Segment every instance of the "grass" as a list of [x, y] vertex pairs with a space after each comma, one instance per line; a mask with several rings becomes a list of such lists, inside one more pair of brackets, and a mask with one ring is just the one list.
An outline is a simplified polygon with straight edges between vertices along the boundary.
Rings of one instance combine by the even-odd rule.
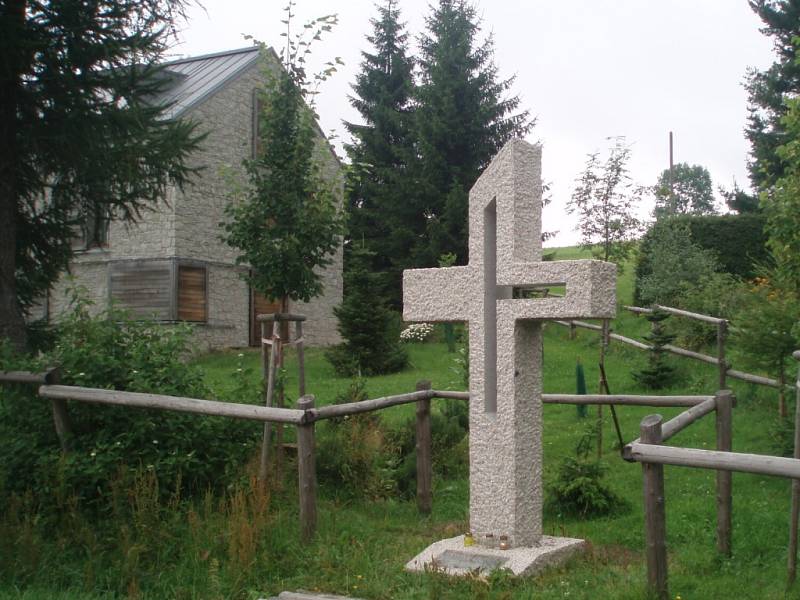
[[[76, 513], [69, 528], [48, 529], [35, 513], [22, 513], [11, 528], [10, 509], [0, 519], [0, 536], [16, 535], [13, 547], [25, 556], [26, 568], [10, 573], [0, 566], [0, 599], [184, 598], [188, 599], [259, 598], [285, 590], [308, 589], [372, 599], [518, 599], [591, 598], [636, 599], [645, 597], [641, 466], [620, 460], [608, 409], [604, 409], [603, 459], [610, 487], [623, 498], [629, 509], [610, 517], [588, 520], [565, 516], [553, 507], [544, 512], [545, 533], [585, 538], [591, 546], [586, 555], [531, 579], [514, 579], [501, 574], [452, 580], [434, 573], [410, 574], [403, 571], [404, 563], [431, 542], [464, 532], [468, 527], [468, 479], [435, 477], [433, 514], [418, 516], [413, 502], [393, 497], [377, 500], [323, 490], [320, 499], [318, 536], [305, 547], [298, 542], [297, 500], [290, 469], [285, 486], [266, 496], [246, 480], [223, 497], [209, 497], [168, 505], [158, 505], [111, 520], [91, 520]], [[729, 559], [716, 555], [714, 477], [712, 471], [665, 467], [670, 596], [686, 599], [798, 597], [798, 590], [784, 587], [790, 482], [778, 478], [734, 474], [734, 555]], [[545, 326], [544, 391], [569, 393], [575, 390], [575, 364], [579, 358], [584, 365], [590, 393], [597, 390], [598, 334], [579, 330], [576, 340], [568, 340], [568, 330], [552, 324]], [[460, 376], [443, 343], [410, 345], [411, 367], [402, 373], [367, 380], [369, 397], [412, 391], [417, 380], [429, 378], [437, 389], [458, 389]], [[734, 451], [772, 454], [776, 402], [774, 391], [733, 383], [739, 402], [734, 412]], [[575, 407], [550, 405], [544, 408], [544, 480], [548, 486], [562, 457], [574, 454], [576, 443], [593, 419], [578, 419]], [[197, 359], [217, 393], [234, 389], [232, 373], [243, 364], [256, 376], [259, 371], [258, 351], [214, 353]], [[645, 362], [645, 353], [612, 342], [606, 366], [612, 393], [644, 393], [630, 374]], [[321, 405], [330, 403], [350, 385], [350, 379], [336, 377], [319, 349], [306, 352], [307, 387]], [[708, 365], [675, 359], [681, 375], [673, 386], [658, 393], [713, 394], [717, 371]], [[714, 447], [714, 419], [709, 416], [672, 439], [671, 444], [696, 448]], [[638, 436], [638, 422], [654, 409], [621, 407], [617, 410], [625, 442]], [[413, 413], [413, 406], [400, 406], [380, 413], [388, 429], [400, 429]], [[647, 329], [647, 323], [621, 311], [615, 329], [635, 338]], [[296, 401], [295, 357], [290, 353], [287, 363], [289, 400]], [[620, 301], [629, 301], [631, 272], [620, 278]], [[148, 497], [147, 481], [132, 497]], [[579, 257], [581, 253], [565, 251], [558, 259]], [[672, 408], [661, 413], [667, 419], [680, 411]]]

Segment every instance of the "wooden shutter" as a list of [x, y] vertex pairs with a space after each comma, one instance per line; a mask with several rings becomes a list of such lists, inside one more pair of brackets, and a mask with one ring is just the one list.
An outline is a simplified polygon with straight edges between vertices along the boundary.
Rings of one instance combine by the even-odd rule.
[[[250, 341], [252, 346], [260, 346], [261, 334], [261, 324], [255, 320], [258, 314], [272, 314], [280, 312], [280, 301], [271, 301], [261, 294], [251, 289], [251, 339]], [[272, 327], [270, 324], [266, 330], [269, 337], [272, 332]]]
[[206, 299], [207, 295], [206, 284], [206, 267], [189, 266], [179, 265], [178, 270], [178, 291], [177, 314], [179, 320], [198, 322], [205, 322], [207, 318], [206, 308], [207, 304]]
[[154, 318], [158, 320], [172, 320], [172, 265], [170, 261], [136, 261], [111, 263], [110, 268], [110, 297], [119, 306], [130, 311], [133, 316], [143, 318]]

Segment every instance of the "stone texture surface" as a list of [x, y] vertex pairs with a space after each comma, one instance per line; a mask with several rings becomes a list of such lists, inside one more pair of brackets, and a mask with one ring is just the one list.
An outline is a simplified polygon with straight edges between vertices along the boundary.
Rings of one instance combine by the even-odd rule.
[[536, 545], [505, 550], [493, 549], [476, 546], [465, 547], [461, 536], [436, 542], [406, 564], [406, 571], [417, 571], [436, 570], [451, 575], [465, 575], [479, 571], [485, 574], [496, 569], [508, 569], [516, 576], [528, 576], [536, 574], [546, 567], [557, 565], [585, 550], [585, 542], [579, 539], [542, 536]]
[[[541, 364], [541, 321], [545, 319], [614, 317], [616, 265], [597, 261], [541, 262], [541, 148], [513, 139], [501, 151], [469, 193], [469, 266], [438, 269], [407, 270], [404, 274], [404, 318], [408, 321], [469, 321], [470, 342], [470, 528], [478, 541], [488, 533], [508, 536], [513, 548], [539, 545], [542, 533]], [[567, 290], [563, 298], [533, 299], [512, 299], [512, 288], [564, 284]]]
[[[261, 64], [255, 63], [187, 113], [186, 117], [195, 120], [207, 136], [199, 151], [192, 158], [193, 164], [204, 167], [197, 178], [181, 192], [170, 188], [166, 199], [152, 210], [144, 211], [136, 226], [112, 221], [109, 233], [109, 243], [107, 249], [93, 249], [78, 255], [70, 267], [79, 284], [87, 286], [98, 311], [107, 306], [109, 263], [120, 260], [159, 258], [175, 258], [206, 266], [208, 270], [208, 323], [197, 325], [195, 335], [198, 349], [245, 346], [249, 343], [250, 291], [240, 276], [247, 268], [235, 265], [236, 252], [222, 241], [220, 225], [224, 219], [224, 209], [229, 200], [230, 181], [245, 183], [241, 162], [252, 154], [253, 93], [264, 77]], [[343, 286], [342, 277], [343, 253], [340, 245], [329, 268], [320, 270], [324, 286], [324, 294], [308, 303], [290, 303], [290, 311], [307, 315], [304, 334], [307, 345], [328, 345], [340, 341], [332, 308], [342, 301]], [[341, 168], [321, 134], [315, 148], [325, 176], [341, 191], [342, 187]], [[52, 318], [65, 309], [64, 294], [66, 283], [63, 277], [51, 291], [48, 312]]]

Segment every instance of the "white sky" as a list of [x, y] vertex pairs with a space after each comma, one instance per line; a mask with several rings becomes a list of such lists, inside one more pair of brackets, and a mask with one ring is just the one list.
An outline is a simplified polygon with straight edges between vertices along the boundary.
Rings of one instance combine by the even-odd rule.
[[[743, 82], [747, 67], [764, 68], [772, 62], [771, 41], [758, 31], [760, 22], [743, 0], [546, 0], [534, 1], [484, 0], [475, 3], [483, 20], [483, 33], [494, 32], [496, 61], [501, 77], [518, 76], [513, 89], [538, 121], [528, 140], [543, 143], [543, 178], [552, 184], [553, 203], [545, 209], [543, 228], [561, 232], [547, 245], [569, 245], [578, 239], [575, 220], [564, 208], [589, 153], [606, 147], [608, 136], [624, 135], [633, 145], [630, 173], [637, 184], [651, 185], [668, 163], [668, 131], [674, 131], [674, 161], [702, 165], [709, 169], [714, 185], [730, 187], [734, 179], [744, 188], [749, 188], [746, 167], [748, 147], [743, 134], [747, 112]], [[323, 86], [317, 103], [323, 130], [346, 136], [341, 120], [358, 121], [359, 116], [346, 100], [361, 62], [360, 50], [370, 49], [365, 36], [373, 31], [368, 19], [377, 15], [372, 0], [325, 1], [299, 0], [295, 28], [315, 17], [336, 12], [340, 22], [314, 49], [314, 56], [320, 63], [339, 55], [346, 64]], [[249, 46], [242, 34], [249, 34], [271, 45], [281, 46], [285, 0], [202, 0], [204, 8], [192, 8], [175, 54], [195, 55]], [[428, 0], [398, 0], [411, 39], [412, 52], [416, 52], [416, 37], [424, 28], [424, 16], [430, 13]], [[652, 210], [649, 203], [641, 208], [644, 216]], [[341, 152], [341, 138], [335, 142]]]

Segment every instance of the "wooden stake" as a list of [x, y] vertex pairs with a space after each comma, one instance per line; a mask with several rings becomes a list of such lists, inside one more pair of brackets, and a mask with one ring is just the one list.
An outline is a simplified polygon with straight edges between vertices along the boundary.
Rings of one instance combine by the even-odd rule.
[[[279, 338], [279, 332], [280, 324], [277, 320], [273, 322], [272, 341], [272, 345], [269, 355], [269, 360], [267, 370], [267, 383], [265, 395], [265, 406], [270, 408], [273, 404], [273, 398], [275, 382], [276, 362], [277, 358], [276, 345]], [[264, 422], [261, 452], [259, 472], [259, 482], [266, 483], [270, 441], [270, 422]], [[265, 332], [265, 325], [262, 321], [262, 357], [266, 351], [263, 339]]]
[[[732, 553], [732, 472], [719, 470], [716, 474], [717, 539], [717, 551], [725, 556], [730, 557]], [[716, 423], [717, 451], [732, 452], [732, 418], [733, 396], [731, 390], [720, 390], [716, 396]]]
[[725, 344], [727, 336], [727, 321], [720, 321], [717, 326], [717, 355], [719, 371], [719, 390], [725, 390], [727, 387], [726, 380], [728, 365], [725, 356]]
[[305, 396], [305, 375], [304, 352], [303, 330], [302, 321], [298, 320], [295, 325], [296, 333], [296, 347], [298, 363], [298, 379], [299, 397]]
[[[798, 543], [798, 521], [800, 521], [800, 479], [793, 479], [791, 487], [791, 500], [789, 541], [787, 573], [788, 585], [793, 584], [796, 578], [796, 570]], [[795, 413], [794, 434], [794, 450], [793, 457], [800, 460], [800, 371], [798, 371]], [[796, 359], [800, 360], [800, 354], [796, 351], [793, 355]]]
[[[423, 514], [430, 514], [432, 507], [432, 466], [431, 421], [431, 401], [429, 397], [416, 401], [416, 459], [417, 481], [417, 504], [419, 512]], [[431, 382], [426, 380], [416, 382], [416, 391], [431, 390]]]
[[[301, 530], [301, 538], [304, 543], [308, 543], [315, 535], [317, 519], [316, 500], [315, 442], [314, 424], [312, 420], [309, 424], [297, 425], [298, 461], [299, 509], [299, 514]], [[314, 395], [305, 395], [297, 403], [297, 408], [305, 411], [314, 408]]]
[[[665, 506], [663, 464], [648, 464], [642, 463], [645, 518], [645, 536], [648, 588], [653, 597], [659, 600], [668, 600]], [[641, 444], [660, 444], [662, 419], [661, 415], [650, 415], [643, 419], [640, 426]]]

